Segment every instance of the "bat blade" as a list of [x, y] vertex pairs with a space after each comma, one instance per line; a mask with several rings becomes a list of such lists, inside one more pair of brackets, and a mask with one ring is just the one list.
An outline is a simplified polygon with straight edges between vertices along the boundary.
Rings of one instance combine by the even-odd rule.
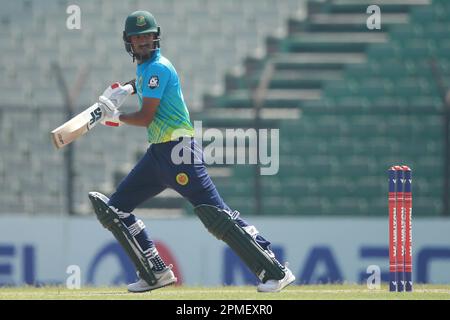
[[88, 131], [94, 127], [103, 119], [104, 115], [103, 108], [99, 103], [96, 103], [91, 106], [71, 119], [55, 129], [51, 133], [52, 142], [57, 149], [59, 149], [69, 144], [86, 133]]

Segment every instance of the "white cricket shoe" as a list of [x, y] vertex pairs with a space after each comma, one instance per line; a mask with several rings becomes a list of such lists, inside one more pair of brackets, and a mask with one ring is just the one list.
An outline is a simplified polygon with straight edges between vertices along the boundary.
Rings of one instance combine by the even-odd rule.
[[268, 280], [264, 283], [260, 283], [257, 287], [257, 291], [260, 292], [278, 292], [293, 282], [296, 278], [288, 267], [288, 265], [286, 262], [285, 267], [285, 275], [283, 279], [279, 280]]
[[127, 286], [128, 291], [135, 293], [144, 292], [153, 290], [173, 284], [177, 282], [177, 279], [174, 274], [172, 270], [172, 265], [169, 265], [168, 268], [160, 272], [154, 272], [155, 276], [157, 279], [157, 283], [154, 285], [150, 285], [143, 279], [139, 277], [138, 281]]

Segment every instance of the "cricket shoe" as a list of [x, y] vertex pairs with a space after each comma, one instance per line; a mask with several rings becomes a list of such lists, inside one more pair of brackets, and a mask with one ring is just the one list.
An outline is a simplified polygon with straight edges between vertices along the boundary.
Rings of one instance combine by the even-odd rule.
[[288, 267], [288, 263], [286, 263], [284, 273], [285, 271], [285, 276], [280, 280], [268, 280], [264, 283], [260, 283], [257, 287], [257, 291], [260, 292], [278, 292], [293, 282], [296, 278]]
[[135, 293], [144, 292], [154, 290], [163, 287], [168, 286], [177, 282], [177, 279], [174, 274], [172, 270], [172, 265], [169, 265], [165, 270], [158, 272], [154, 272], [155, 278], [156, 276], [157, 281], [155, 285], [150, 285], [143, 279], [139, 277], [138, 281], [127, 286], [128, 291]]

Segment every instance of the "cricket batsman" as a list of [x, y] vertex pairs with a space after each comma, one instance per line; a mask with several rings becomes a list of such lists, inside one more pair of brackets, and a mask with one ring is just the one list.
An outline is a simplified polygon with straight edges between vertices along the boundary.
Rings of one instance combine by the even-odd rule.
[[[104, 227], [111, 231], [127, 253], [137, 269], [138, 281], [128, 285], [128, 291], [133, 292], [149, 291], [176, 283], [177, 279], [171, 269], [162, 259], [143, 222], [133, 214], [133, 210], [146, 200], [155, 196], [167, 188], [173, 188], [194, 206], [194, 211], [209, 232], [217, 238], [225, 242], [242, 260], [260, 281], [256, 289], [260, 292], [278, 292], [296, 279], [289, 268], [278, 262], [270, 247], [271, 243], [259, 234], [257, 229], [242, 219], [238, 211], [230, 209], [219, 194], [204, 165], [203, 152], [194, 139], [194, 130], [190, 121], [188, 109], [184, 100], [178, 75], [174, 67], [168, 59], [161, 55], [160, 46], [160, 28], [152, 14], [146, 11], [135, 11], [126, 18], [123, 39], [126, 50], [137, 63], [136, 78], [122, 85], [111, 86], [107, 94], [100, 99], [105, 106], [106, 117], [101, 123], [105, 125], [114, 126], [125, 124], [146, 128], [148, 141], [150, 145], [145, 154], [119, 185], [110, 198], [98, 192], [90, 192], [89, 196], [98, 219]], [[119, 111], [118, 107], [129, 92], [123, 88], [127, 84], [131, 84], [138, 98], [140, 107], [139, 111], [125, 114]], [[172, 152], [177, 145], [181, 152], [180, 157], [184, 159], [188, 158], [193, 161], [174, 162]]]

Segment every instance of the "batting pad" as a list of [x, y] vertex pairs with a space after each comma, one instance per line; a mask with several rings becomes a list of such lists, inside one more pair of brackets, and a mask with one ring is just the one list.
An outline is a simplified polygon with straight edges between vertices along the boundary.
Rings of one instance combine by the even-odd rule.
[[116, 239], [122, 246], [132, 261], [139, 272], [139, 276], [143, 279], [150, 285], [156, 285], [157, 280], [152, 270], [148, 260], [126, 226], [120, 219], [116, 212], [113, 211], [107, 204], [109, 200], [106, 196], [98, 192], [89, 192], [89, 198], [92, 204], [97, 217], [101, 224], [113, 234]]
[[194, 211], [211, 234], [212, 234], [218, 239], [223, 241], [228, 244], [233, 251], [237, 254], [248, 267], [263, 283], [269, 280], [280, 280], [286, 275], [281, 268], [267, 252], [256, 242], [254, 238], [235, 221], [228, 211], [220, 209], [214, 206], [206, 205], [200, 205], [194, 208]]

